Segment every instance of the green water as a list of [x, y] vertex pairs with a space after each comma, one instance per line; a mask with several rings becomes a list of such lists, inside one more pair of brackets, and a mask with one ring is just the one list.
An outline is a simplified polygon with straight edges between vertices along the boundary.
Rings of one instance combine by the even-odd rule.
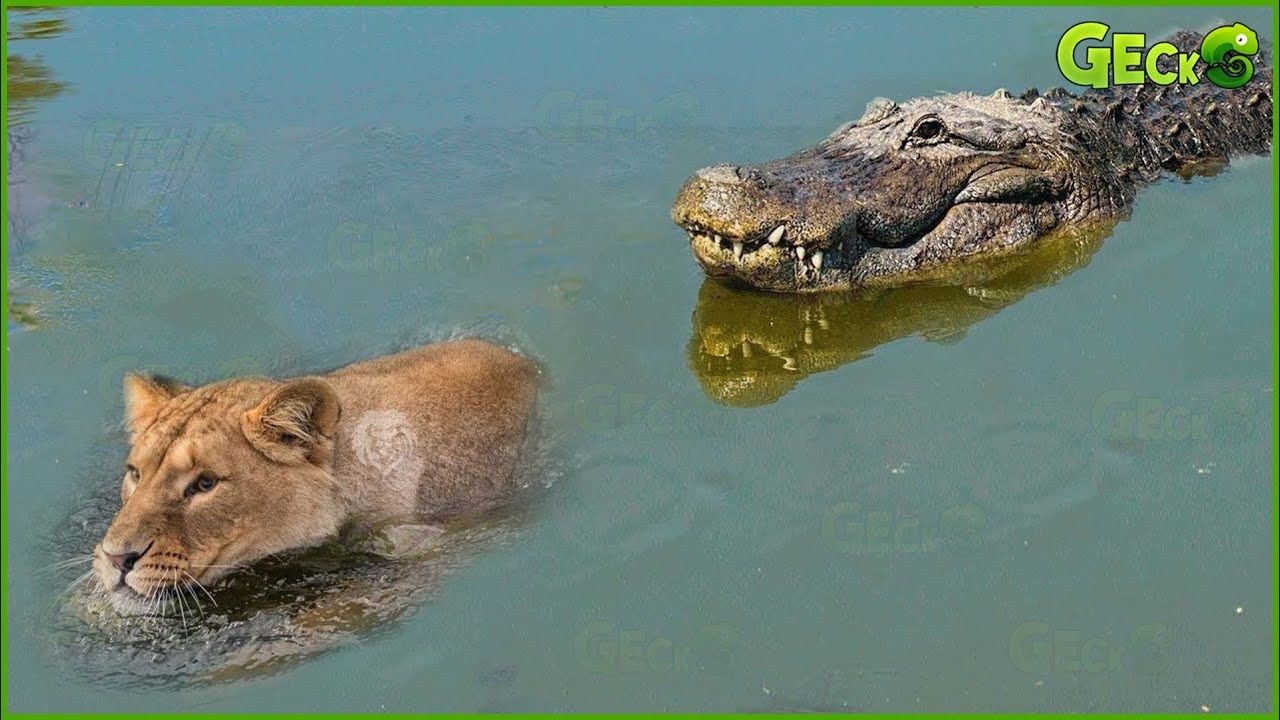
[[[11, 104], [8, 263], [6, 519], [7, 705], [14, 710], [397, 711], [552, 710], [1268, 710], [1274, 698], [1273, 244], [1271, 158], [1244, 158], [1216, 177], [1154, 185], [1112, 234], [1049, 253], [1001, 284], [965, 289], [920, 289], [861, 299], [760, 297], [706, 284], [667, 212], [675, 190], [692, 169], [719, 161], [764, 161], [816, 141], [875, 97], [1060, 84], [1052, 50], [1064, 27], [1087, 18], [1150, 34], [1230, 20], [1269, 29], [1272, 15], [1256, 9], [450, 9], [84, 9], [10, 16], [10, 25], [45, 20], [9, 49], [27, 83]], [[84, 550], [110, 512], [125, 447], [118, 385], [125, 369], [148, 367], [195, 383], [241, 373], [301, 374], [462, 332], [495, 336], [541, 358], [552, 378], [544, 402], [553, 440], [541, 489], [505, 539], [473, 550], [404, 615], [280, 673], [207, 686], [142, 682], [151, 655], [89, 638], [76, 647], [50, 621], [70, 575], [41, 569]]]

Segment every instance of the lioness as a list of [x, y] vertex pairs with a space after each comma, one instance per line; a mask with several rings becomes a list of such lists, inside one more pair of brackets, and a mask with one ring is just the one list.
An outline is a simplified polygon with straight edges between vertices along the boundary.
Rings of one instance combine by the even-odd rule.
[[463, 340], [434, 344], [344, 367], [325, 375], [284, 380], [237, 378], [193, 388], [165, 379], [129, 373], [124, 380], [125, 420], [132, 439], [121, 487], [122, 506], [93, 554], [94, 571], [118, 609], [149, 607], [159, 598], [213, 582], [234, 569], [275, 553], [319, 544], [351, 525], [439, 519], [498, 506], [516, 491], [538, 384], [534, 362], [483, 340]]

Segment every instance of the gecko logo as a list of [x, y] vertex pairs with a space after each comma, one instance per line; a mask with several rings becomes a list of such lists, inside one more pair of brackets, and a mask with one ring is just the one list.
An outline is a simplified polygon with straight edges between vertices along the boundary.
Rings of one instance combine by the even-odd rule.
[[1149, 81], [1162, 86], [1174, 84], [1196, 85], [1202, 80], [1197, 66], [1203, 64], [1203, 76], [1219, 87], [1233, 89], [1245, 85], [1255, 73], [1252, 58], [1260, 49], [1256, 31], [1241, 23], [1219, 27], [1205, 34], [1198, 52], [1183, 53], [1171, 42], [1157, 42], [1143, 53], [1147, 37], [1141, 33], [1112, 33], [1109, 46], [1096, 45], [1085, 48], [1084, 64], [1077, 62], [1076, 51], [1084, 42], [1102, 42], [1110, 30], [1109, 26], [1096, 22], [1083, 22], [1069, 28], [1060, 39], [1057, 50], [1057, 61], [1063, 77], [1073, 84], [1104, 88], [1110, 85], [1140, 85]]

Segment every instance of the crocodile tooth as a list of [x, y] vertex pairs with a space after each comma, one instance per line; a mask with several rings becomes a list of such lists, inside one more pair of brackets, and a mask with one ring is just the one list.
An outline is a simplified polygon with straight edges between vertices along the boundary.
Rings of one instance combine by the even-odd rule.
[[781, 241], [785, 233], [786, 228], [785, 225], [779, 225], [769, 234], [767, 240], [769, 244], [776, 245]]
[[795, 250], [799, 260], [803, 261], [806, 254], [806, 250], [804, 246], [796, 246]]
[[742, 256], [744, 247], [743, 242], [739, 241], [735, 241], [733, 244], [733, 251], [735, 260], [740, 260]]
[[814, 268], [820, 270], [822, 265], [823, 259], [823, 250], [814, 250], [812, 257], [812, 261]]

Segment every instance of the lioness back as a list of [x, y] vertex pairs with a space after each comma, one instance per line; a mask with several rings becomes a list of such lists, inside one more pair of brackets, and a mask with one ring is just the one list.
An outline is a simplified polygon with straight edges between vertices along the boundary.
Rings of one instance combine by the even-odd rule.
[[363, 511], [385, 516], [408, 510], [431, 516], [474, 510], [502, 499], [515, 489], [537, 389], [537, 368], [533, 362], [502, 347], [475, 340], [461, 340], [422, 347], [350, 365], [324, 376], [344, 406], [335, 438], [334, 465], [336, 475], [358, 479], [364, 489], [356, 504]]

